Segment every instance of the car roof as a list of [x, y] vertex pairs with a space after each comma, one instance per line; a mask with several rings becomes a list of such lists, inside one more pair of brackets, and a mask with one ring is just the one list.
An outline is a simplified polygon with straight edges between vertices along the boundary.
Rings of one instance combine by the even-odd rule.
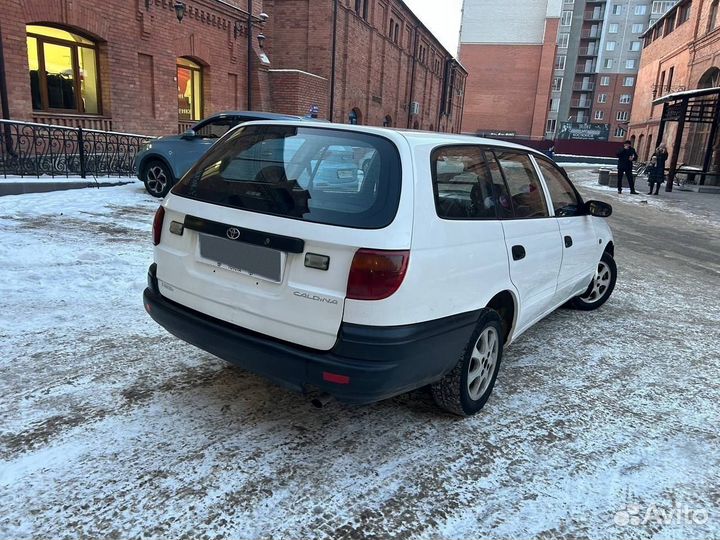
[[260, 111], [223, 111], [214, 114], [206, 118], [214, 118], [226, 116], [240, 116], [260, 120], [300, 120], [301, 116], [275, 113]]
[[[482, 145], [519, 150], [538, 155], [543, 155], [541, 152], [532, 148], [505, 141], [474, 136], [436, 132], [357, 125], [332, 123], [327, 123], [323, 128], [374, 134], [394, 138], [399, 136], [405, 139], [411, 147], [430, 145], [437, 146], [452, 144], [462, 145], [463, 144]], [[307, 122], [296, 121], [285, 121], [251, 122], [255, 124], [295, 125], [307, 128]]]

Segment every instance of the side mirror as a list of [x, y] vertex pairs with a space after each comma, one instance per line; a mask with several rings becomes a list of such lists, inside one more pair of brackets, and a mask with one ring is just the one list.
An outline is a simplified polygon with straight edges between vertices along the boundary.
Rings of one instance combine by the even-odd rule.
[[595, 200], [585, 202], [585, 207], [588, 214], [597, 217], [608, 218], [612, 213], [612, 206], [604, 202]]
[[196, 133], [193, 129], [189, 129], [185, 131], [182, 136], [183, 139], [192, 139], [196, 137]]

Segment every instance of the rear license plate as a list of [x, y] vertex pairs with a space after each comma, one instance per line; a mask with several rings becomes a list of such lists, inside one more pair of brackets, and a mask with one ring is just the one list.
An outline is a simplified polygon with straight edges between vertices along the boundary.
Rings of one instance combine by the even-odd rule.
[[242, 242], [230, 240], [200, 233], [200, 255], [211, 265], [280, 283], [282, 279], [282, 272], [285, 253], [280, 251]]

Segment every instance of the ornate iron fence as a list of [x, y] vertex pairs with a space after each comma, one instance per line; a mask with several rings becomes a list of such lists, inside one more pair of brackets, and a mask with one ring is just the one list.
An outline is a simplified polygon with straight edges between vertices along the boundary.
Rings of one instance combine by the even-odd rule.
[[134, 174], [133, 161], [141, 146], [154, 137], [138, 135], [26, 122], [0, 120], [0, 177], [17, 176], [65, 176], [78, 175], [83, 178], [87, 176], [130, 176]]

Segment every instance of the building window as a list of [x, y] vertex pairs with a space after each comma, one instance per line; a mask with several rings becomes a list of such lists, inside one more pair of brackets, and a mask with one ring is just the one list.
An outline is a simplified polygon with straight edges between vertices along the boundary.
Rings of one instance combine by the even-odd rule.
[[622, 5], [618, 4], [613, 4], [612, 9], [612, 14], [615, 15], [621, 15], [622, 11]]
[[679, 9], [678, 20], [677, 24], [678, 26], [689, 20], [691, 9], [691, 4], [692, 3], [688, 2]]
[[101, 114], [99, 85], [98, 52], [97, 44], [89, 39], [62, 29], [35, 25], [27, 25], [26, 32], [32, 104], [34, 110], [65, 112], [80, 114]]
[[392, 122], [392, 118], [390, 115], [386, 115], [383, 121], [383, 127], [392, 127], [393, 123]]
[[632, 33], [641, 34], [644, 30], [644, 24], [640, 23], [634, 23], [631, 29]]
[[709, 10], [707, 30], [709, 32], [713, 31], [718, 25], [717, 19], [718, 17], [718, 10], [719, 2], [718, 0], [714, 0], [711, 5]]
[[637, 52], [641, 50], [641, 42], [639, 41], [632, 41], [630, 44], [629, 50], [632, 52]]
[[178, 108], [178, 117], [180, 121], [196, 121], [202, 119], [202, 67], [189, 59], [183, 58], [177, 58], [177, 65]]
[[626, 69], [635, 69], [636, 67], [636, 60], [634, 59], [627, 59], [626, 62]]
[[552, 133], [554, 134], [556, 132], [557, 120], [555, 119], [548, 119], [546, 125], [546, 132], [548, 133]]
[[572, 5], [574, 4], [574, 0], [564, 0], [564, 4], [567, 5]]
[[619, 138], [624, 138], [626, 134], [626, 130], [620, 127], [617, 127], [614, 132], [614, 137]]
[[618, 111], [616, 117], [617, 121], [627, 121], [629, 118], [629, 112], [627, 111]]
[[609, 58], [607, 58], [606, 60], [605, 58], [605, 63], [604, 65], [605, 69], [612, 69], [613, 65], [613, 59]]
[[624, 94], [620, 96], [619, 102], [622, 104], [627, 104], [631, 103], [632, 96], [629, 94]]
[[567, 48], [569, 43], [569, 33], [561, 33], [559, 34], [558, 35], [558, 47], [561, 48]]
[[625, 77], [623, 81], [623, 86], [628, 87], [632, 87], [635, 83], [635, 78], [633, 77]]
[[556, 57], [555, 68], [557, 70], [564, 70], [566, 65], [566, 56], [564, 55], [560, 55]]
[[635, 6], [635, 15], [638, 16], [645, 15], [647, 12], [647, 5], [645, 4], [640, 4]]
[[550, 104], [550, 111], [552, 112], [556, 112], [559, 110], [560, 100], [556, 98], [552, 98]]
[[602, 76], [604, 77], [601, 77], [600, 85], [603, 86], [609, 86], [610, 80], [611, 79], [607, 76]]
[[561, 25], [564, 26], [570, 26], [572, 22], [572, 16], [573, 12], [568, 10], [562, 12], [561, 21]]
[[619, 24], [617, 23], [610, 23], [608, 27], [608, 33], [613, 34], [617, 34], [619, 30]]
[[596, 110], [594, 116], [595, 120], [603, 120], [604, 118], [604, 111], [600, 110]]
[[614, 51], [617, 43], [614, 41], [608, 41], [606, 44], [606, 50], [609, 51]]
[[606, 103], [607, 101], [607, 94], [603, 93], [599, 94], [598, 95], [598, 103]]
[[671, 33], [674, 30], [675, 26], [675, 19], [676, 13], [671, 13], [673, 14], [668, 15], [665, 21], [664, 28], [664, 34], [667, 35]]
[[652, 15], [662, 15], [669, 9], [674, 6], [677, 0], [660, 0], [662, 1], [655, 0], [652, 5]]
[[667, 90], [668, 93], [671, 92], [673, 78], [674, 76], [674, 67], [675, 66], [671, 67], [668, 73]]
[[368, 18], [369, 0], [355, 0], [355, 10], [357, 14], [365, 20], [369, 19]]
[[562, 90], [563, 82], [563, 77], [555, 77], [553, 78], [552, 89], [554, 91], [560, 91]]

